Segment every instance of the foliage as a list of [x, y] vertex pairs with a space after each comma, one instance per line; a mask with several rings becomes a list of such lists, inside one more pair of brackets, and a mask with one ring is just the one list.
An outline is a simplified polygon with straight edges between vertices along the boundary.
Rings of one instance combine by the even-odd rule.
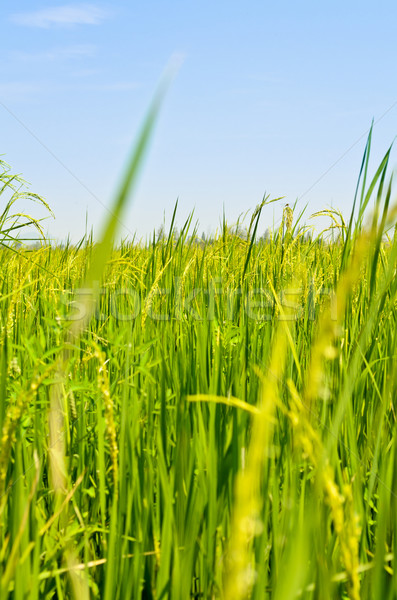
[[[189, 218], [176, 237], [171, 232], [145, 246], [125, 241], [110, 253], [113, 223], [104, 233], [106, 244], [40, 248], [30, 254], [4, 249], [0, 269], [1, 298], [0, 393], [0, 598], [225, 598], [284, 599], [301, 598], [395, 598], [397, 581], [394, 569], [397, 483], [396, 410], [397, 239], [386, 239], [384, 234], [395, 222], [396, 209], [390, 206], [391, 187], [385, 185], [386, 163], [373, 179], [358, 195], [358, 214], [335, 240], [306, 237], [304, 228], [294, 227], [288, 210], [288, 225], [262, 239], [256, 239], [258, 220], [252, 221], [247, 240], [234, 234], [225, 224], [219, 236], [198, 242]], [[377, 186], [373, 217], [364, 227], [364, 210]]]
[[[0, 246], [14, 247], [29, 241], [37, 241], [37, 234], [44, 242], [45, 238], [41, 223], [43, 219], [37, 219], [23, 212], [15, 212], [14, 204], [26, 201], [32, 201], [37, 203], [44, 207], [49, 214], [54, 215], [46, 201], [40, 195], [30, 192], [27, 188], [26, 182], [18, 175], [11, 174], [11, 167], [4, 161], [0, 159]], [[36, 231], [36, 237], [32, 238], [21, 237], [26, 231], [30, 233], [32, 229]]]

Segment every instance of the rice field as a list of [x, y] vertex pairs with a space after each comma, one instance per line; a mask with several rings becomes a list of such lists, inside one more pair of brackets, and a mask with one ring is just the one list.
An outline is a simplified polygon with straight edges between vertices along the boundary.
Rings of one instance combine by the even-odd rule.
[[139, 143], [99, 245], [89, 237], [76, 244], [15, 248], [11, 205], [1, 221], [0, 302], [0, 599], [190, 599], [391, 599], [397, 597], [394, 554], [397, 517], [396, 360], [397, 241], [391, 183], [386, 173], [389, 151], [374, 175], [369, 177], [370, 134], [366, 147], [351, 219], [346, 224], [338, 211], [326, 211], [332, 227], [317, 236], [307, 231], [295, 209], [286, 206], [280, 227], [261, 237], [260, 216], [268, 197], [255, 210], [244, 235], [226, 223], [211, 239], [200, 239], [191, 217], [175, 234], [175, 212], [168, 234], [144, 243], [124, 241], [113, 246], [116, 225], [142, 150]]

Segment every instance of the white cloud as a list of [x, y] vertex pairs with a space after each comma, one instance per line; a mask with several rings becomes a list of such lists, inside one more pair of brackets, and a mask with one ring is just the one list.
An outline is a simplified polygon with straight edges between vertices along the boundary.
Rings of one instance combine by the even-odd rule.
[[105, 93], [121, 93], [133, 91], [138, 89], [142, 86], [139, 82], [129, 81], [122, 81], [94, 83], [85, 83], [81, 84], [71, 83], [55, 83], [46, 81], [38, 82], [27, 82], [16, 81], [12, 82], [4, 82], [0, 83], [0, 101], [5, 102], [11, 100], [26, 101], [35, 96], [45, 95], [47, 97], [58, 94], [90, 92]]
[[41, 84], [26, 82], [20, 82], [17, 81], [13, 82], [6, 82], [0, 83], [0, 101], [9, 100], [25, 100], [29, 97], [30, 98], [33, 94], [37, 94], [42, 92]]
[[43, 52], [36, 53], [20, 52], [16, 52], [11, 55], [18, 60], [31, 62], [32, 61], [50, 61], [86, 58], [94, 57], [96, 53], [96, 46], [89, 44], [81, 44], [83, 45], [78, 45], [62, 47], [55, 47]]
[[49, 28], [53, 26], [90, 25], [98, 25], [105, 19], [106, 13], [103, 9], [93, 4], [70, 4], [62, 6], [52, 7], [32, 12], [18, 13], [11, 16], [11, 20], [19, 25], [41, 28]]
[[101, 74], [101, 70], [98, 68], [80, 68], [82, 69], [77, 69], [69, 72], [70, 77], [79, 78], [86, 78], [94, 76], [99, 75]]
[[88, 85], [84, 88], [88, 91], [111, 92], [120, 92], [134, 90], [141, 88], [141, 84], [136, 82], [130, 82], [126, 81], [124, 82], [105, 83], [99, 84]]

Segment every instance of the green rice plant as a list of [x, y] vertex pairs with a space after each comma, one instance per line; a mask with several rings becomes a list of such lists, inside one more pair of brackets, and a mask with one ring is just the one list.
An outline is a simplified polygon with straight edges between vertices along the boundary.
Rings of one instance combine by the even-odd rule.
[[45, 235], [41, 224], [44, 219], [37, 219], [23, 212], [14, 212], [16, 203], [23, 203], [24, 201], [35, 202], [42, 206], [50, 215], [54, 216], [47, 202], [40, 196], [27, 190], [27, 184], [19, 175], [11, 174], [11, 167], [4, 161], [0, 159], [0, 246], [14, 248], [15, 244], [19, 244], [30, 241], [37, 241], [37, 237], [33, 238], [20, 237], [26, 231], [35, 230], [41, 240], [45, 242]]
[[387, 170], [388, 154], [371, 180], [368, 142], [360, 178], [354, 215], [344, 224], [337, 212], [328, 213], [341, 235], [309, 235], [296, 206], [285, 217], [284, 227], [260, 238], [260, 205], [250, 225], [248, 238], [224, 220], [220, 232], [200, 240], [191, 214], [177, 233], [177, 205], [167, 235], [155, 236], [147, 243], [125, 240], [113, 246], [117, 224], [128, 197], [128, 182], [133, 183], [159, 105], [156, 101], [115, 202], [114, 218], [105, 224], [101, 245], [87, 235], [79, 244], [62, 247], [46, 244], [35, 250], [6, 243], [0, 267], [0, 488], [0, 598], [251, 598], [255, 600], [393, 598], [397, 595], [395, 566], [396, 496], [396, 390], [397, 322], [396, 237], [389, 234], [397, 217]]

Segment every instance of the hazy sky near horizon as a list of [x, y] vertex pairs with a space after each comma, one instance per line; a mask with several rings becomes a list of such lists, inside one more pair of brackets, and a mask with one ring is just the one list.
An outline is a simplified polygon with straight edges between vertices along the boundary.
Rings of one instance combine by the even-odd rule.
[[[274, 197], [285, 196], [285, 200], [266, 209], [261, 222], [261, 231], [279, 219], [285, 202], [307, 208], [307, 215], [331, 205], [349, 215], [368, 128], [374, 118], [372, 172], [397, 134], [396, 36], [397, 10], [396, 2], [293, 2], [180, 0], [133, 2], [4, 1], [1, 18], [0, 117], [2, 158], [31, 184], [30, 189], [46, 198], [57, 218], [46, 222], [48, 234], [61, 241], [69, 235], [76, 241], [84, 234], [86, 223], [98, 233], [112, 199], [132, 145], [164, 67], [174, 54], [184, 61], [167, 96], [139, 181], [119, 234], [124, 237], [136, 231], [141, 238], [170, 220], [175, 202], [179, 197], [179, 227], [193, 209], [201, 231], [216, 231], [224, 210], [230, 223], [260, 202], [265, 192]], [[36, 207], [27, 207], [35, 214], [41, 214]], [[393, 152], [391, 166], [397, 164]]]

